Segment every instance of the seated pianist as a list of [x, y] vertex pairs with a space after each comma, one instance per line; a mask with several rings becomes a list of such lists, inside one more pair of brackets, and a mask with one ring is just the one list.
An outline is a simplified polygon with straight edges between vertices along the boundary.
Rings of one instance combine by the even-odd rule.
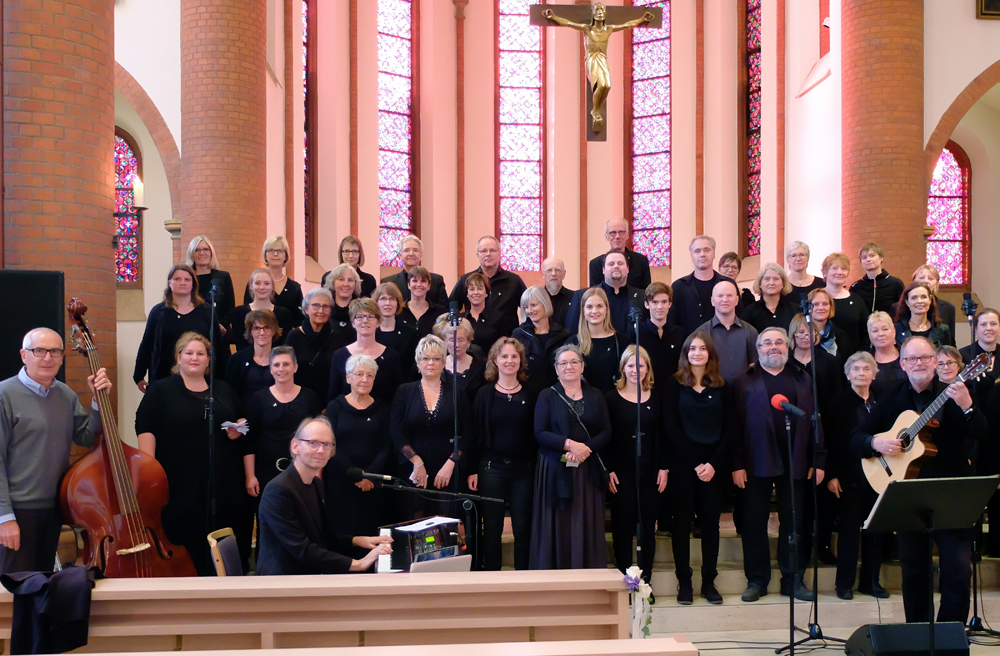
[[[291, 441], [292, 464], [265, 487], [259, 507], [258, 522], [260, 546], [256, 568], [257, 575], [330, 574], [367, 571], [376, 563], [379, 556], [391, 553], [391, 536], [357, 536], [350, 538], [336, 536], [329, 525], [324, 488], [320, 475], [335, 450], [335, 439], [330, 422], [323, 415], [302, 421]], [[370, 551], [360, 560], [350, 557], [356, 546]]]

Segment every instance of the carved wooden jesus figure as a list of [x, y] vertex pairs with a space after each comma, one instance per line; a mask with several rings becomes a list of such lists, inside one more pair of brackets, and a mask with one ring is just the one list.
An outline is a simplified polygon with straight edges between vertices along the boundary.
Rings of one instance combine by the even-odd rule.
[[647, 10], [638, 18], [619, 24], [610, 24], [606, 23], [607, 9], [603, 3], [597, 3], [592, 10], [592, 18], [590, 23], [576, 22], [556, 14], [552, 8], [544, 8], [540, 14], [546, 19], [560, 26], [568, 27], [582, 32], [584, 36], [586, 73], [592, 89], [592, 129], [595, 134], [601, 132], [605, 126], [604, 109], [611, 86], [611, 76], [607, 58], [608, 43], [610, 35], [616, 32], [634, 28], [649, 23], [659, 17], [651, 11]]

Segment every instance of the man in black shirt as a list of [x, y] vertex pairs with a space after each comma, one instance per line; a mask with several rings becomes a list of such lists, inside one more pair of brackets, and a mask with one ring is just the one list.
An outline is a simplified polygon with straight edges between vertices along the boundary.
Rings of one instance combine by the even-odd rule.
[[[410, 293], [408, 285], [408, 274], [411, 269], [422, 264], [423, 249], [421, 240], [414, 235], [408, 235], [399, 242], [399, 255], [403, 269], [395, 274], [381, 279], [382, 283], [390, 282], [396, 285], [400, 291], [405, 302], [410, 301]], [[448, 307], [447, 289], [443, 277], [436, 273], [431, 273], [431, 283], [426, 297], [429, 303]]]
[[551, 257], [544, 260], [542, 264], [542, 271], [545, 287], [553, 307], [553, 314], [549, 319], [565, 327], [565, 322], [574, 291], [566, 288], [563, 284], [566, 274], [565, 264], [560, 258]]
[[[605, 258], [604, 271], [604, 280], [599, 284], [608, 296], [610, 320], [616, 332], [623, 336], [627, 333], [630, 321], [629, 310], [634, 307], [641, 308], [642, 291], [627, 284], [628, 272], [628, 263], [623, 253], [608, 253]], [[575, 291], [568, 311], [566, 328], [573, 334], [578, 333], [580, 316], [582, 309], [582, 299], [586, 289]]]
[[[483, 236], [477, 243], [477, 255], [481, 266], [474, 270], [488, 277], [491, 287], [487, 305], [506, 317], [504, 322], [518, 326], [518, 311], [521, 297], [527, 286], [517, 274], [504, 270], [500, 265], [500, 243], [494, 236]], [[451, 292], [448, 301], [460, 303], [467, 309], [469, 304], [465, 291], [465, 280], [472, 272], [467, 272], [461, 276]]]
[[[668, 323], [680, 327], [685, 337], [714, 316], [714, 308], [711, 302], [713, 289], [718, 282], [730, 279], [714, 270], [715, 251], [716, 245], [714, 238], [702, 235], [694, 238], [690, 243], [689, 250], [694, 268], [694, 272], [673, 281], [673, 301], [668, 318]], [[737, 307], [737, 316], [742, 314], [743, 307], [742, 300]]]
[[884, 250], [878, 243], [870, 242], [861, 247], [859, 254], [860, 261], [865, 271], [865, 275], [850, 286], [850, 291], [861, 296], [869, 313], [877, 311], [889, 311], [891, 307], [899, 301], [905, 286], [901, 280], [891, 275], [881, 267], [885, 254]]
[[[616, 218], [605, 222], [605, 238], [609, 244], [609, 252], [616, 252], [625, 254], [629, 269], [628, 284], [639, 289], [645, 289], [651, 282], [650, 264], [647, 257], [626, 247], [629, 236], [629, 226], [622, 218]], [[589, 286], [597, 286], [603, 279], [603, 273], [605, 254], [601, 254], [590, 261], [589, 266]]]
[[[898, 454], [902, 447], [900, 440], [875, 436], [891, 429], [898, 416], [907, 409], [922, 413], [943, 391], [950, 398], [936, 415], [940, 426], [929, 430], [938, 454], [922, 466], [918, 478], [960, 477], [973, 475], [973, 467], [969, 461], [970, 445], [985, 420], [976, 407], [966, 385], [957, 382], [947, 386], [935, 377], [936, 353], [931, 341], [916, 335], [907, 339], [900, 348], [900, 363], [909, 381], [887, 389], [863, 424], [852, 432], [852, 449], [864, 457]], [[935, 531], [934, 536], [940, 557], [940, 586], [941, 600], [937, 622], [957, 621], [963, 623], [968, 619], [971, 596], [970, 582], [973, 528]], [[906, 622], [930, 622], [928, 565], [931, 555], [925, 534], [919, 532], [898, 532], [899, 559], [902, 570], [902, 592]]]

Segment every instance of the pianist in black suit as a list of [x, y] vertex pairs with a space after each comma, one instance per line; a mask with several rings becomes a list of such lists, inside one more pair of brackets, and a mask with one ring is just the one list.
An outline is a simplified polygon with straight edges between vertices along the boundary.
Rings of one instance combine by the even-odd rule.
[[[292, 464], [267, 485], [262, 496], [258, 515], [260, 547], [256, 568], [257, 575], [330, 574], [367, 571], [376, 563], [378, 556], [391, 553], [391, 538], [387, 536], [338, 536], [332, 531], [325, 508], [326, 498], [320, 475], [335, 450], [335, 441], [330, 421], [321, 416], [303, 421], [291, 441]], [[353, 559], [349, 555], [355, 547], [369, 551], [362, 559]]]

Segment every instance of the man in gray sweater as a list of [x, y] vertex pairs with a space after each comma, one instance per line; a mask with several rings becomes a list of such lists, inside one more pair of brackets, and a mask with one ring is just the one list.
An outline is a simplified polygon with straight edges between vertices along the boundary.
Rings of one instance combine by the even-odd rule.
[[[16, 376], [0, 382], [0, 573], [23, 571], [52, 571], [61, 527], [57, 506], [59, 480], [68, 468], [71, 441], [86, 447], [92, 443], [101, 421], [95, 399], [89, 414], [70, 387], [55, 378], [63, 362], [64, 348], [61, 336], [49, 328], [35, 328], [25, 335], [20, 352], [24, 366]], [[111, 384], [105, 370], [101, 369], [87, 380], [90, 391], [111, 389]]]

